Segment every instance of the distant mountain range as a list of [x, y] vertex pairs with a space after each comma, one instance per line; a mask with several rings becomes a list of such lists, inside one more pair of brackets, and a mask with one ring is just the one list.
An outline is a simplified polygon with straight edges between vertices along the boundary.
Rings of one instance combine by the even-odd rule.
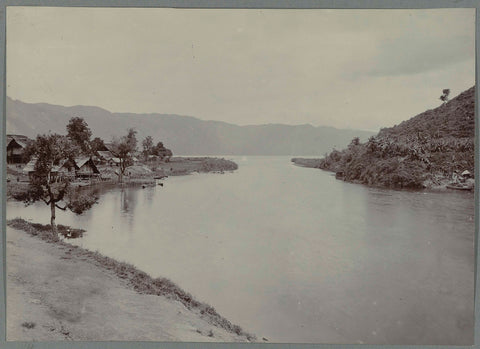
[[7, 134], [21, 134], [33, 138], [38, 134], [51, 132], [65, 134], [67, 124], [70, 118], [76, 116], [84, 118], [91, 129], [94, 137], [98, 136], [108, 142], [114, 136], [125, 135], [128, 128], [133, 127], [138, 131], [137, 137], [140, 141], [150, 134], [156, 142], [161, 141], [177, 155], [322, 155], [336, 147], [341, 148], [355, 137], [365, 140], [374, 134], [373, 132], [329, 127], [315, 127], [311, 125], [292, 125], [276, 124], [241, 126], [218, 121], [206, 121], [194, 117], [165, 114], [112, 113], [102, 108], [90, 106], [77, 106], [67, 107], [42, 103], [33, 104], [7, 98], [6, 108], [7, 112]]

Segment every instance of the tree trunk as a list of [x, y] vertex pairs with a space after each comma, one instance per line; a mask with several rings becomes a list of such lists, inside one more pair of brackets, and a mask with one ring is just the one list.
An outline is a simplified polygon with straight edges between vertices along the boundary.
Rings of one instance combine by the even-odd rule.
[[55, 203], [53, 199], [50, 204], [51, 212], [51, 222], [52, 234], [55, 236], [57, 236], [57, 228], [55, 220], [56, 217], [55, 212]]
[[119, 166], [119, 175], [118, 173], [119, 179], [119, 183], [123, 183], [123, 174], [124, 170], [123, 167], [123, 163], [122, 158], [119, 158], [120, 161]]

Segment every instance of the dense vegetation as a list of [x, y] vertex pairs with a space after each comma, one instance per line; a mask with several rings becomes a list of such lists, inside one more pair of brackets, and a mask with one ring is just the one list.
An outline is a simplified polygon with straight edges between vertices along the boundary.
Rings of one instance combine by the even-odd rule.
[[354, 138], [345, 150], [334, 150], [318, 161], [315, 167], [341, 173], [345, 180], [371, 185], [394, 188], [413, 188], [417, 189], [438, 184], [451, 178], [454, 171], [460, 172], [467, 170], [474, 174], [475, 98], [475, 88], [472, 87], [455, 98], [435, 109], [427, 111], [391, 128], [384, 128], [375, 136], [370, 137], [367, 142], [361, 144], [358, 138]]

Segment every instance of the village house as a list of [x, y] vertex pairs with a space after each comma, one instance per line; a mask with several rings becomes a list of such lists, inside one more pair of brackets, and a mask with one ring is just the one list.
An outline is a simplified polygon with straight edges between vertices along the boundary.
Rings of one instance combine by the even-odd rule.
[[[53, 167], [50, 173], [53, 178], [66, 178], [71, 179], [80, 178], [84, 179], [87, 178], [100, 177], [100, 172], [97, 167], [94, 163], [92, 159], [88, 157], [81, 157], [83, 158], [78, 158], [73, 161], [71, 160], [63, 160], [60, 164]], [[35, 165], [37, 161], [37, 158], [33, 158], [24, 168], [23, 171], [31, 178], [35, 173]]]
[[87, 157], [83, 157], [85, 158], [79, 158], [75, 160], [76, 165], [78, 169], [76, 171], [76, 177], [85, 178], [89, 178], [96, 177], [100, 175], [100, 173], [98, 169], [91, 158]]
[[107, 151], [101, 150], [97, 151], [97, 154], [95, 158], [96, 162], [102, 164], [106, 164], [110, 162], [113, 158], [113, 153], [112, 155], [110, 151]]
[[[37, 162], [38, 158], [34, 157], [27, 163], [23, 169], [23, 172], [28, 175], [29, 178], [31, 179], [35, 174], [35, 166]], [[58, 166], [53, 166], [50, 172], [50, 174], [53, 178], [57, 177], [60, 166], [56, 165]]]
[[26, 147], [31, 140], [27, 137], [22, 135], [7, 135], [6, 140], [7, 146], [6, 151], [7, 149], [7, 164], [18, 164], [23, 162], [23, 155]]
[[76, 162], [76, 161], [69, 160], [65, 160], [60, 164], [58, 168], [58, 172], [59, 176], [66, 178], [72, 179], [76, 177], [77, 172], [79, 168]]
[[[97, 151], [97, 155], [94, 160], [96, 160], [95, 163], [103, 165], [107, 165], [111, 167], [120, 165], [120, 158], [116, 157], [114, 154], [113, 148], [113, 144], [111, 143], [105, 143], [105, 146], [98, 150]], [[134, 154], [129, 153], [130, 157], [130, 160], [134, 163], [132, 164], [136, 164], [140, 163], [140, 160]]]
[[113, 146], [111, 143], [106, 143], [105, 146], [98, 150], [97, 149], [97, 153], [96, 160], [99, 162], [96, 162], [103, 165], [114, 166], [119, 166], [120, 162], [120, 159], [113, 154], [111, 150]]
[[120, 162], [119, 158], [113, 156], [113, 154], [109, 151], [97, 151], [97, 155], [98, 154], [95, 158], [97, 164], [106, 165], [110, 166], [111, 167], [115, 166], [119, 166]]
[[34, 168], [37, 160], [36, 158], [32, 158], [26, 165], [23, 169], [23, 172], [27, 174], [30, 177], [34, 174], [35, 170]]

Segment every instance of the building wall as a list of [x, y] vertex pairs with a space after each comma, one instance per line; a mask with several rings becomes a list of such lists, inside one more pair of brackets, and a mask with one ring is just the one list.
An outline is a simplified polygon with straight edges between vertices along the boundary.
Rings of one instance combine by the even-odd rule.
[[12, 140], [7, 146], [7, 163], [11, 164], [14, 163], [21, 163], [22, 161], [23, 154], [24, 150], [24, 148], [19, 145], [14, 141], [16, 140]]
[[94, 169], [89, 163], [85, 163], [77, 172], [77, 175], [84, 176], [91, 176], [96, 174], [97, 172], [96, 173]]

